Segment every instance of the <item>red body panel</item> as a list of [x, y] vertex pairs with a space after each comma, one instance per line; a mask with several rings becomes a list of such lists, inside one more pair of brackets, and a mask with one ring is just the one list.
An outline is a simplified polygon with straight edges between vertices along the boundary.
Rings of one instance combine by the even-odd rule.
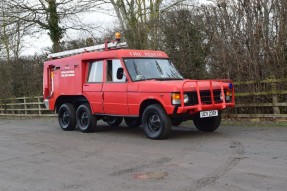
[[83, 91], [83, 95], [88, 99], [92, 110], [93, 111], [96, 113], [104, 113], [103, 100], [103, 90], [102, 92], [103, 83], [96, 83], [92, 84], [84, 83]]

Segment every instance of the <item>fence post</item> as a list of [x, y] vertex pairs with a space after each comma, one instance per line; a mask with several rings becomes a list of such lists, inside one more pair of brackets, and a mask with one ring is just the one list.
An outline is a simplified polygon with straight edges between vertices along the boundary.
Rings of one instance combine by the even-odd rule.
[[39, 112], [38, 110], [38, 113], [40, 117], [42, 115], [41, 106], [40, 97], [38, 95], [37, 99]]
[[273, 82], [271, 84], [272, 97], [273, 109], [273, 114], [280, 114], [280, 108], [277, 106], [276, 105], [278, 104], [278, 100], [277, 91], [276, 84], [277, 83]]
[[26, 116], [27, 114], [27, 106], [26, 97], [23, 98], [24, 103], [24, 107], [25, 111], [24, 112]]
[[16, 103], [14, 98], [12, 98], [10, 104], [11, 107], [9, 108], [12, 110], [12, 114], [15, 115], [15, 109], [14, 104]]
[[2, 100], [0, 100], [0, 109], [1, 109], [0, 113], [3, 114], [4, 114], [4, 104]]
[[7, 100], [4, 100], [3, 104], [4, 110], [4, 114], [8, 113], [7, 112]]

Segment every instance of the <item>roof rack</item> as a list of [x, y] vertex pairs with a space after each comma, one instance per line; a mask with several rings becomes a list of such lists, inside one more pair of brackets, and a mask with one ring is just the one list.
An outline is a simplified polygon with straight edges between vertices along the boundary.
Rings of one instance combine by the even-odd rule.
[[86, 52], [101, 51], [112, 49], [117, 49], [124, 48], [128, 46], [126, 42], [123, 42], [121, 43], [117, 41], [113, 41], [113, 42], [106, 43], [98, 45], [94, 45], [94, 46], [87, 47], [71, 50], [54, 53], [48, 54], [48, 56], [47, 57], [51, 59], [60, 58], [73, 55], [84, 53]]

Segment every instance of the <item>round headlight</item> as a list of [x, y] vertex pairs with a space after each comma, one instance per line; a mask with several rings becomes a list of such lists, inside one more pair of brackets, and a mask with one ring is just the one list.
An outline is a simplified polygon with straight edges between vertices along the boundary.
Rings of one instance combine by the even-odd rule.
[[185, 104], [189, 102], [189, 96], [186, 94], [184, 94], [184, 102]]

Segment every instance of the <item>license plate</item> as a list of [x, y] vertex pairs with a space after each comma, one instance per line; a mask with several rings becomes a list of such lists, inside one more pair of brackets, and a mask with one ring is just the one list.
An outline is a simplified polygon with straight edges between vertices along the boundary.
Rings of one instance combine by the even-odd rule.
[[213, 110], [209, 111], [201, 111], [200, 114], [200, 118], [202, 118], [213, 117], [218, 116], [218, 110]]

